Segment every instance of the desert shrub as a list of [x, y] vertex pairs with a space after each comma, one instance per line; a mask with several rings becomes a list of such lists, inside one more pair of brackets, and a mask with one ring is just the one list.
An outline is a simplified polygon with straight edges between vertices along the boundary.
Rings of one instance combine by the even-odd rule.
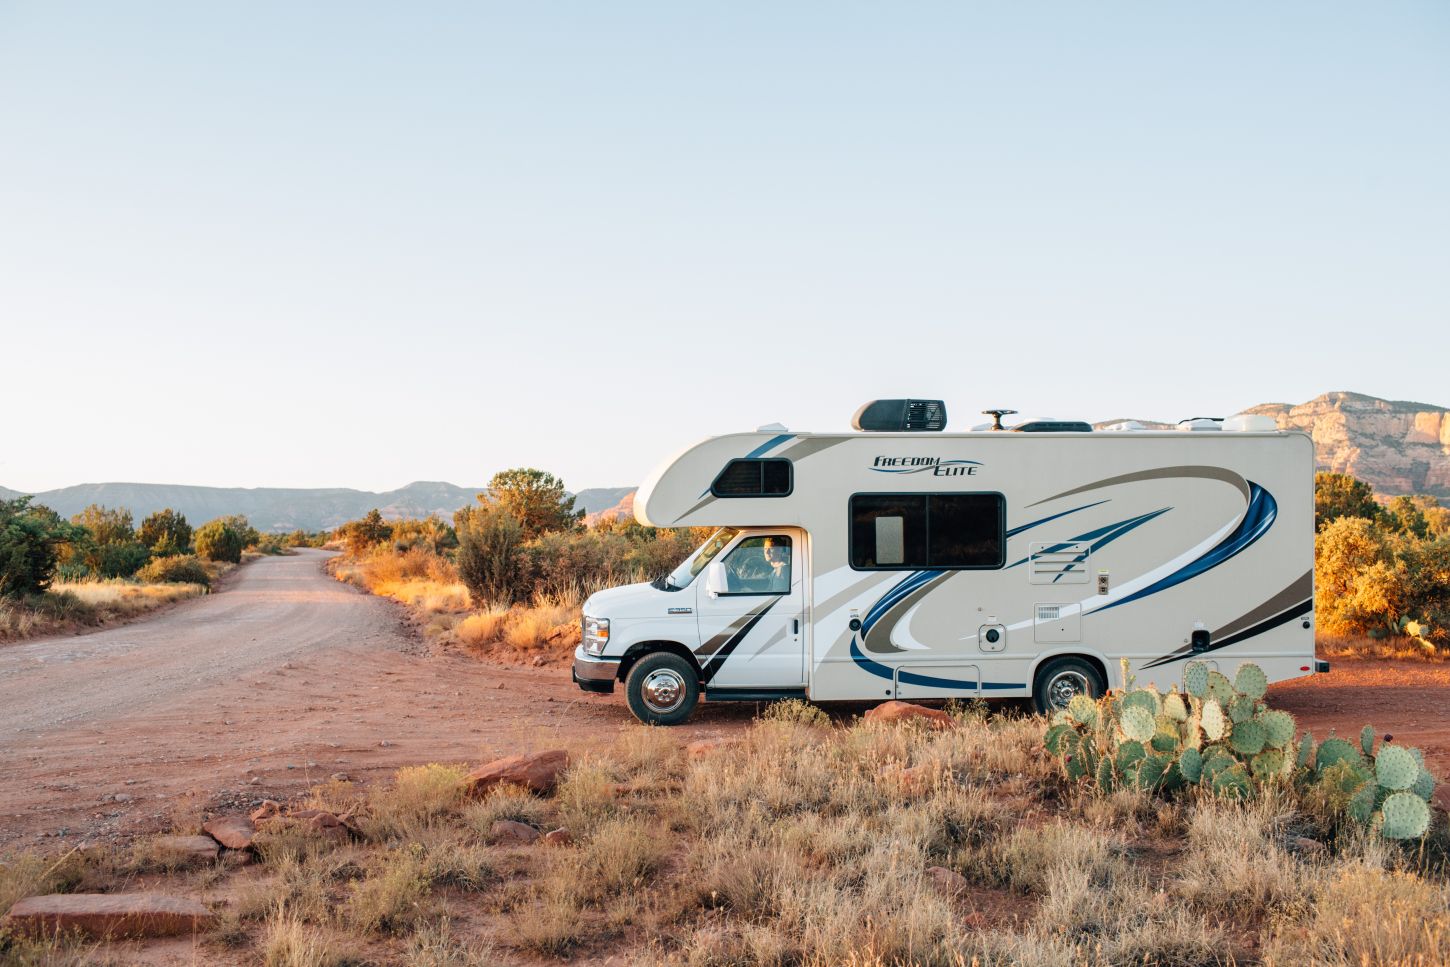
[[391, 538], [395, 549], [401, 552], [416, 548], [424, 548], [437, 555], [458, 546], [458, 541], [455, 529], [435, 514], [423, 519], [405, 519], [391, 522]]
[[146, 546], [137, 540], [104, 545], [94, 550], [91, 565], [94, 574], [104, 579], [129, 578], [136, 574], [150, 559], [150, 553]]
[[203, 563], [194, 555], [177, 555], [179, 556], [160, 557], [152, 561], [136, 573], [137, 579], [149, 583], [194, 583], [210, 588], [210, 575]]
[[81, 537], [80, 527], [66, 523], [54, 511], [42, 506], [31, 506], [29, 497], [0, 501], [0, 598], [42, 593], [49, 588], [59, 564], [62, 550]]
[[360, 556], [372, 548], [389, 539], [392, 534], [392, 527], [383, 519], [379, 510], [374, 508], [361, 518], [347, 523], [338, 528], [337, 534], [346, 546], [348, 553], [354, 556]]
[[169, 508], [151, 514], [143, 520], [138, 535], [140, 540], [150, 551], [156, 557], [185, 554], [190, 551], [193, 530], [183, 515]]
[[479, 495], [480, 502], [495, 504], [520, 523], [525, 540], [531, 540], [551, 532], [574, 529], [584, 514], [574, 508], [574, 498], [566, 492], [563, 481], [546, 472], [531, 468], [517, 468], [498, 472], [490, 482], [487, 495]]
[[1318, 471], [1315, 475], [1315, 518], [1317, 530], [1342, 517], [1355, 517], [1374, 520], [1381, 514], [1381, 508], [1374, 498], [1371, 486], [1367, 483], [1347, 474]]
[[229, 524], [226, 519], [219, 518], [202, 525], [194, 533], [194, 542], [197, 555], [211, 561], [220, 561], [230, 563], [240, 563], [242, 551], [245, 547], [245, 536]]
[[459, 576], [476, 605], [508, 605], [518, 598], [527, 586], [527, 578], [519, 573], [523, 559], [521, 551], [524, 535], [523, 526], [515, 516], [499, 504], [484, 503], [477, 507], [460, 510], [455, 518], [459, 543], [456, 560]]

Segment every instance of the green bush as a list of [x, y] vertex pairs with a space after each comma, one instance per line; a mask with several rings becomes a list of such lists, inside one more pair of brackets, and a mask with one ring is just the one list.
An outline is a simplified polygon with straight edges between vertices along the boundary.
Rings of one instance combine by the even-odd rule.
[[193, 530], [184, 516], [168, 508], [149, 515], [143, 520], [139, 532], [139, 539], [158, 557], [188, 553], [191, 545]]
[[184, 583], [199, 584], [209, 588], [211, 580], [210, 575], [205, 566], [195, 555], [174, 555], [156, 559], [138, 571], [136, 577], [145, 583]]
[[389, 539], [392, 534], [392, 527], [384, 521], [378, 509], [374, 508], [361, 519], [348, 522], [338, 529], [338, 535], [345, 543], [350, 554], [355, 557], [360, 556], [373, 547]]
[[226, 518], [219, 518], [203, 525], [195, 531], [193, 539], [197, 555], [208, 560], [232, 563], [239, 563], [245, 544], [244, 535], [240, 533], [229, 524]]
[[103, 578], [128, 578], [132, 576], [150, 560], [150, 552], [145, 545], [137, 541], [128, 541], [101, 545], [93, 549], [88, 556], [93, 572]]
[[459, 543], [456, 562], [459, 575], [476, 606], [507, 605], [524, 597], [530, 585], [528, 575], [522, 567], [527, 562], [522, 550], [524, 531], [518, 519], [498, 504], [486, 503], [478, 507], [461, 509], [454, 517]]
[[66, 522], [53, 511], [43, 506], [30, 506], [30, 496], [10, 500], [0, 500], [0, 597], [14, 597], [41, 593], [49, 588], [59, 564], [61, 551], [82, 536], [80, 528]]

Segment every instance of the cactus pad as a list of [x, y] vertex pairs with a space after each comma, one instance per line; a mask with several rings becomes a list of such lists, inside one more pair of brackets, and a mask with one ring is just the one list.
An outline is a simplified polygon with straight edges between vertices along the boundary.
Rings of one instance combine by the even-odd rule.
[[1196, 783], [1201, 779], [1203, 768], [1203, 759], [1201, 753], [1195, 748], [1187, 748], [1181, 753], [1178, 761], [1179, 769], [1184, 779], [1191, 783]]
[[1415, 782], [1411, 785], [1411, 791], [1427, 802], [1431, 800], [1435, 785], [1434, 780], [1430, 773], [1421, 766], [1419, 770]]
[[1202, 726], [1205, 736], [1211, 741], [1217, 742], [1223, 738], [1227, 728], [1227, 723], [1221, 705], [1215, 699], [1208, 699], [1204, 704], [1202, 719]]
[[1246, 756], [1252, 756], [1261, 752], [1265, 744], [1265, 731], [1262, 725], [1255, 720], [1249, 720], [1234, 726], [1230, 740], [1231, 746], [1236, 753]]
[[1269, 748], [1254, 756], [1251, 763], [1251, 770], [1254, 778], [1262, 783], [1283, 775], [1288, 762], [1287, 758], [1281, 750]]
[[1237, 764], [1216, 773], [1213, 778], [1212, 785], [1214, 793], [1226, 798], [1239, 799], [1247, 797], [1251, 787], [1248, 773], [1241, 764]]
[[1367, 724], [1363, 727], [1360, 737], [1360, 744], [1362, 752], [1366, 757], [1370, 757], [1374, 756], [1374, 747], [1375, 733], [1373, 727]]
[[1316, 758], [1316, 768], [1321, 771], [1339, 762], [1349, 762], [1357, 764], [1362, 763], [1362, 758], [1357, 749], [1346, 740], [1336, 737], [1330, 737], [1318, 746]]
[[1257, 707], [1254, 700], [1246, 696], [1238, 696], [1229, 704], [1228, 709], [1231, 720], [1235, 725], [1245, 722], [1255, 717], [1257, 713]]
[[1116, 785], [1116, 777], [1114, 771], [1112, 759], [1106, 756], [1099, 761], [1096, 772], [1096, 781], [1100, 790], [1104, 792], [1112, 792]]
[[1258, 719], [1264, 728], [1266, 736], [1266, 742], [1269, 746], [1280, 749], [1288, 748], [1293, 742], [1296, 726], [1293, 716], [1286, 712], [1277, 710], [1272, 710], [1262, 714]]
[[1174, 691], [1163, 699], [1163, 714], [1177, 723], [1186, 721], [1188, 717], [1188, 710], [1181, 696]]
[[1235, 676], [1234, 685], [1237, 690], [1255, 701], [1262, 699], [1266, 692], [1268, 683], [1266, 675], [1260, 666], [1251, 662], [1247, 662], [1240, 665]]
[[1162, 755], [1149, 755], [1139, 765], [1137, 775], [1137, 788], [1148, 790], [1154, 789], [1161, 785], [1172, 763], [1172, 759]]
[[1428, 829], [1430, 818], [1429, 809], [1425, 801], [1412, 793], [1398, 792], [1386, 798], [1381, 808], [1382, 823], [1380, 832], [1388, 839], [1408, 839], [1417, 838], [1424, 835]]
[[1082, 755], [1069, 755], [1065, 761], [1065, 769], [1067, 777], [1071, 780], [1078, 780], [1084, 777], [1087, 773], [1087, 768]]
[[1297, 767], [1302, 768], [1309, 766], [1314, 760], [1316, 747], [1313, 738], [1312, 733], [1306, 732], [1303, 736], [1300, 743], [1296, 763]]
[[1184, 678], [1185, 689], [1191, 695], [1202, 699], [1208, 694], [1209, 667], [1201, 661], [1193, 661], [1186, 666]]
[[1142, 744], [1136, 741], [1130, 740], [1118, 744], [1116, 755], [1116, 767], [1119, 773], [1125, 773], [1131, 765], [1143, 759], [1146, 753]]
[[1159, 698], [1152, 692], [1145, 689], [1139, 689], [1128, 693], [1122, 699], [1121, 706], [1123, 713], [1132, 708], [1140, 708], [1144, 710], [1152, 717], [1156, 717], [1159, 712]]
[[1078, 694], [1071, 698], [1066, 709], [1067, 715], [1072, 721], [1078, 724], [1091, 727], [1096, 725], [1098, 715], [1097, 706], [1093, 699], [1083, 694]]
[[1120, 727], [1123, 733], [1127, 738], [1140, 743], [1150, 741], [1156, 731], [1156, 726], [1153, 715], [1142, 707], [1134, 706], [1124, 708], [1121, 716]]
[[1222, 674], [1216, 670], [1210, 670], [1208, 674], [1208, 696], [1218, 701], [1221, 705], [1225, 705], [1232, 701], [1237, 694], [1231, 682]]
[[1351, 796], [1346, 805], [1346, 813], [1353, 820], [1362, 825], [1367, 824], [1371, 821], [1376, 803], [1378, 788], [1373, 782], [1366, 782]]
[[1383, 745], [1375, 759], [1375, 774], [1378, 784], [1388, 789], [1399, 791], [1409, 789], [1414, 783], [1420, 770], [1412, 755], [1404, 748], [1392, 745]]
[[1211, 782], [1219, 773], [1236, 765], [1236, 760], [1229, 754], [1222, 752], [1217, 752], [1210, 756], [1204, 761], [1202, 769], [1202, 777], [1204, 781]]

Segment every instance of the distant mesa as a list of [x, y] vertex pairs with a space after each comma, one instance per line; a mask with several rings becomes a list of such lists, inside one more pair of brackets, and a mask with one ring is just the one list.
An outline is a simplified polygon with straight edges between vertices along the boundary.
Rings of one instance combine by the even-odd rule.
[[[1264, 403], [1244, 411], [1273, 417], [1281, 428], [1303, 430], [1314, 439], [1317, 469], [1351, 474], [1371, 484], [1380, 497], [1419, 492], [1450, 500], [1450, 409], [1425, 403], [1386, 400], [1350, 392], [1330, 392], [1302, 404]], [[349, 489], [223, 488], [125, 483], [84, 484], [36, 494], [36, 500], [69, 517], [92, 503], [129, 508], [137, 520], [167, 506], [182, 512], [194, 524], [226, 514], [243, 513], [262, 531], [328, 530], [378, 507], [387, 519], [435, 514], [449, 519], [455, 510], [473, 504], [482, 487], [460, 487], [444, 482], [415, 482], [399, 489], [379, 493]], [[591, 523], [607, 518], [632, 515], [635, 487], [589, 488], [576, 493], [576, 505]], [[1169, 429], [1176, 424], [1137, 418], [1144, 429]], [[0, 498], [11, 499], [21, 494], [0, 486]], [[1098, 428], [1124, 421], [1120, 418], [1095, 424]]]

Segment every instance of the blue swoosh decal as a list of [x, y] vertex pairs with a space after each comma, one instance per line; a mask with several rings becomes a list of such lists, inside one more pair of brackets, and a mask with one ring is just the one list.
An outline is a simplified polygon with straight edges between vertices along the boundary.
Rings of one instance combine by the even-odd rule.
[[857, 665], [874, 676], [907, 684], [929, 687], [959, 689], [1007, 690], [1026, 688], [1025, 684], [959, 680], [942, 678], [903, 670], [896, 674], [891, 667], [866, 657], [858, 647], [858, 636], [853, 635], [850, 646], [850, 654]]
[[[1045, 549], [1046, 552], [1061, 551], [1076, 542], [1091, 541], [1089, 553], [1095, 552], [1142, 525], [1169, 511], [1172, 507], [1166, 507], [1161, 509], [1101, 527], [1077, 536], [1065, 542], [1061, 542]], [[1030, 557], [1025, 557], [1007, 566], [1009, 570], [1027, 562]]]
[[1170, 588], [1196, 577], [1227, 561], [1249, 547], [1269, 530], [1277, 516], [1277, 503], [1271, 494], [1260, 485], [1249, 480], [1250, 494], [1249, 503], [1243, 517], [1233, 531], [1206, 553], [1172, 573], [1142, 589], [1087, 613], [1098, 613], [1148, 596]]

